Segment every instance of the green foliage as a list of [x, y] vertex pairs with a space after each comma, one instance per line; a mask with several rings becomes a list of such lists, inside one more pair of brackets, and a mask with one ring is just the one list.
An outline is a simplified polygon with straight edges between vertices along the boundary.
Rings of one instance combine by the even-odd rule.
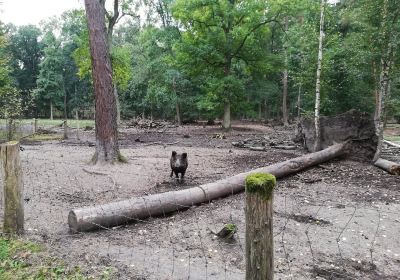
[[37, 81], [37, 88], [34, 90], [33, 95], [37, 103], [43, 103], [39, 105], [52, 103], [58, 105], [59, 107], [63, 107], [63, 98], [65, 94], [64, 76], [64, 64], [61, 45], [52, 32], [47, 32], [43, 40], [45, 45], [44, 52], [44, 57], [40, 64], [40, 72]]
[[16, 89], [10, 86], [0, 87], [0, 118], [11, 119], [16, 119], [20, 117], [22, 113], [22, 101], [20, 92]]
[[226, 103], [237, 104], [245, 99], [245, 83], [253, 73], [264, 73], [269, 69], [270, 65], [267, 60], [268, 56], [263, 46], [268, 38], [269, 30], [267, 23], [271, 21], [266, 13], [267, 7], [267, 2], [254, 0], [250, 1], [184, 1], [177, 0], [173, 8], [173, 16], [183, 25], [182, 39], [175, 44], [176, 58], [178, 63], [190, 77], [197, 79], [204, 95], [199, 104], [199, 108], [209, 112], [220, 113], [223, 105]]

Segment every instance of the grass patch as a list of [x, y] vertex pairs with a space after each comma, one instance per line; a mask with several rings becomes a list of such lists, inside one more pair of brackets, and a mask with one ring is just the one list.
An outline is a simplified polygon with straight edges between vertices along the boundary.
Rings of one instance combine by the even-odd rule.
[[51, 134], [36, 134], [26, 138], [23, 138], [30, 141], [48, 141], [57, 140], [61, 140], [63, 139], [63, 135]]
[[400, 142], [400, 136], [384, 136], [384, 139], [388, 141], [396, 142]]
[[[69, 127], [76, 128], [79, 122], [79, 127], [82, 128], [86, 126], [90, 126], [94, 127], [96, 121], [92, 120], [78, 120], [69, 119], [71, 120], [67, 120], [68, 124]], [[57, 126], [62, 124], [64, 120], [62, 119], [52, 119], [54, 120], [46, 119], [38, 119], [37, 123], [39, 127], [50, 127]], [[33, 119], [20, 119], [15, 122], [17, 122], [17, 126], [20, 125], [33, 125], [34, 123]], [[2, 119], [0, 119], [0, 125], [6, 125], [6, 120]]]
[[114, 278], [115, 273], [114, 269], [109, 267], [104, 269], [96, 275], [88, 275], [88, 273], [83, 272], [81, 268], [77, 267], [69, 267], [59, 260], [46, 254], [46, 252], [43, 247], [35, 243], [11, 238], [0, 237], [0, 279], [9, 280], [17, 280], [21, 279], [34, 280], [45, 280], [50, 279], [59, 280], [73, 280], [96, 279], [101, 279], [106, 280]]

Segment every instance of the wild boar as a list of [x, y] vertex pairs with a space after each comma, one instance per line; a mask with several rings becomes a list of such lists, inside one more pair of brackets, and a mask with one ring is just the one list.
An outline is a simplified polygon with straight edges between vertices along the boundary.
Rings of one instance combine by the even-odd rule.
[[[182, 180], [183, 180], [186, 170], [188, 166], [188, 162], [187, 153], [177, 154], [177, 152], [173, 150], [170, 160], [171, 172], [170, 177], [172, 177], [174, 173], [176, 177], [176, 178]], [[181, 178], [179, 178], [179, 173], [181, 174]]]

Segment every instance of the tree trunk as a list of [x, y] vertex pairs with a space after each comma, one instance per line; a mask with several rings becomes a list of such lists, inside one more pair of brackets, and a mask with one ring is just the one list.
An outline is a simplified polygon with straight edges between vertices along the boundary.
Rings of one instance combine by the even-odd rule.
[[[283, 89], [282, 108], [282, 119], [284, 126], [288, 126], [289, 125], [288, 118], [289, 118], [288, 113], [288, 106], [287, 102], [288, 96], [288, 59], [287, 46], [284, 46], [284, 52], [285, 68], [283, 72], [283, 81], [282, 79], [283, 85]], [[289, 30], [288, 29], [288, 19], [289, 18], [285, 17], [285, 31]]]
[[297, 101], [297, 117], [299, 121], [301, 117], [301, 83], [299, 86]]
[[321, 138], [320, 117], [320, 89], [321, 85], [320, 78], [321, 74], [322, 56], [323, 45], [324, 29], [323, 30], [324, 24], [324, 19], [325, 1], [327, 0], [321, 0], [320, 28], [319, 45], [318, 54], [317, 69], [316, 86], [315, 109], [315, 130], [316, 134], [314, 147], [314, 151], [319, 151], [321, 148]]
[[176, 117], [178, 126], [181, 126], [182, 124], [180, 109], [179, 101], [177, 99], [176, 104]]
[[345, 153], [346, 142], [332, 146], [321, 151], [304, 155], [300, 157], [289, 160], [236, 175], [232, 177], [185, 190], [175, 191], [145, 196], [103, 205], [71, 210], [69, 214], [68, 221], [71, 231], [76, 232], [87, 231], [106, 228], [151, 217], [163, 215], [183, 209], [188, 208], [201, 203], [207, 203], [215, 199], [228, 196], [243, 191], [245, 178], [250, 174], [255, 173], [271, 173], [277, 178], [281, 178], [293, 174], [310, 167], [332, 159]]
[[172, 83], [174, 94], [175, 92], [176, 100], [176, 117], [177, 123], [180, 127], [182, 125], [181, 116], [179, 100], [179, 97], [177, 93], [176, 86], [176, 79], [177, 78], [173, 77], [173, 85]]
[[116, 162], [119, 158], [118, 134], [117, 127], [117, 112], [115, 95], [113, 93], [112, 69], [109, 51], [107, 43], [104, 14], [104, 10], [101, 6], [98, 0], [85, 0], [85, 4], [89, 33], [89, 41], [92, 64], [92, 74], [95, 97], [95, 103], [96, 151], [93, 157], [93, 163]]
[[261, 121], [262, 117], [262, 105], [260, 101], [258, 104], [258, 121]]
[[51, 99], [50, 100], [50, 119], [53, 120], [53, 103]]
[[227, 100], [224, 105], [224, 113], [222, 126], [224, 130], [229, 130], [231, 127], [231, 117], [230, 108], [231, 106], [229, 102]]
[[375, 119], [375, 123], [376, 135], [378, 138], [378, 142], [376, 152], [373, 159], [374, 162], [380, 158], [382, 149], [384, 126], [386, 111], [386, 105], [389, 94], [390, 86], [390, 71], [392, 60], [393, 51], [393, 47], [390, 41], [391, 31], [387, 21], [388, 13], [388, 0], [384, 0], [383, 7], [382, 18], [382, 22], [381, 39], [383, 42], [384, 48], [383, 53], [381, 59], [381, 67], [379, 79], [379, 87], [378, 106], [376, 110]]

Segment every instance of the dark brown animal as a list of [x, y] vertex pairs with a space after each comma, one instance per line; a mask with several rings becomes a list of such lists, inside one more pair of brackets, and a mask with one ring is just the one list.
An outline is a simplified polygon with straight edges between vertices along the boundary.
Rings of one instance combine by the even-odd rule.
[[[174, 173], [176, 177], [176, 178], [182, 180], [183, 180], [188, 164], [187, 153], [177, 154], [177, 152], [173, 150], [170, 160], [171, 172], [170, 177], [172, 177]], [[179, 178], [179, 174], [181, 174], [181, 178]]]

